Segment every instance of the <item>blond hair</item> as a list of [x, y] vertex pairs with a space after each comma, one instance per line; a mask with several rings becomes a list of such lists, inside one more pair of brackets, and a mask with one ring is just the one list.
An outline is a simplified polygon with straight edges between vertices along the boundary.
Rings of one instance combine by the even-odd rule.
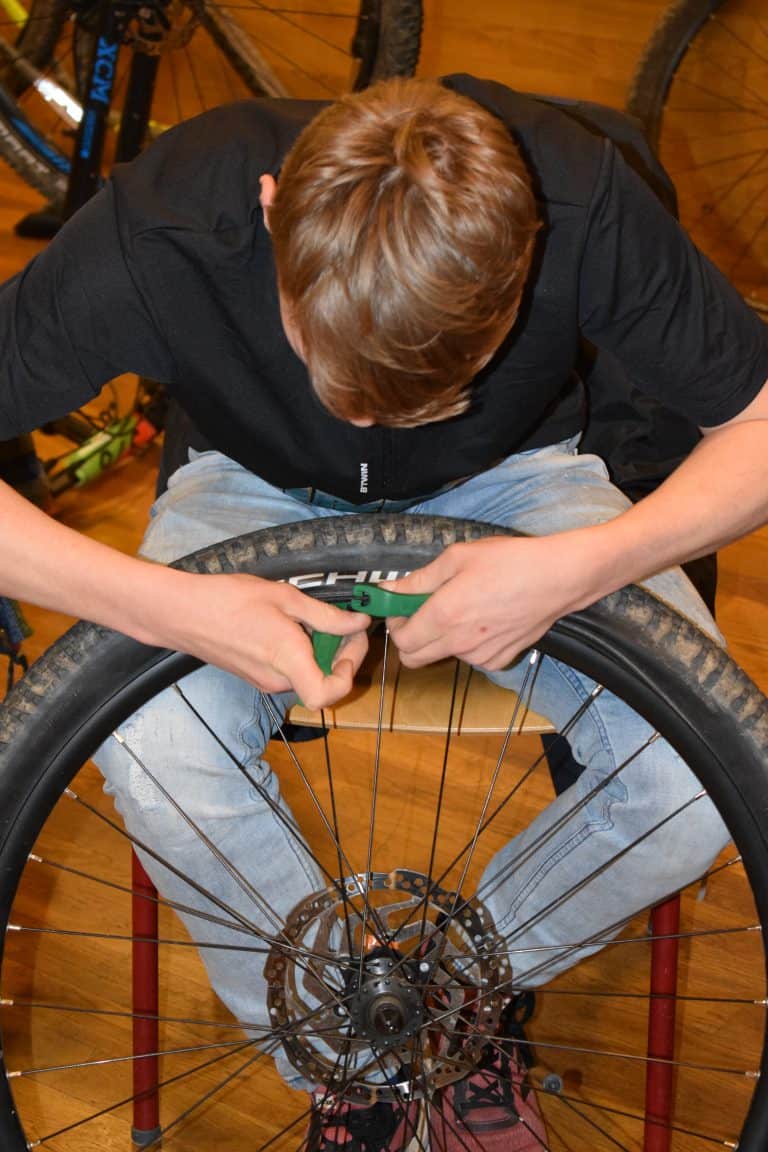
[[473, 101], [433, 81], [396, 79], [385, 81], [327, 107], [302, 132], [283, 165], [270, 219], [282, 305], [297, 335], [316, 392], [326, 407], [338, 417], [406, 427], [459, 414], [469, 405], [468, 384], [496, 350], [516, 318], [538, 222], [529, 175], [513, 139], [501, 121]]

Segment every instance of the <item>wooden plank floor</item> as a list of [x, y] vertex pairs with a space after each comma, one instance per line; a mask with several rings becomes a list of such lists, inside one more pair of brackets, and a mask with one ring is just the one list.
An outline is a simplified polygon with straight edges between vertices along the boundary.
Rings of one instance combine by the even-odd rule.
[[[525, 0], [427, 0], [421, 73], [433, 75], [460, 69], [504, 80], [526, 90], [597, 99], [619, 107], [640, 48], [663, 6], [658, 0], [546, 0], [533, 6]], [[555, 1070], [565, 1085], [563, 1097], [544, 1100], [552, 1152], [594, 1152], [641, 1148], [640, 1124], [625, 1113], [642, 1107], [642, 1059], [606, 1063], [599, 1050], [643, 1051], [648, 961], [646, 946], [616, 947], [603, 953], [539, 997], [532, 1035], [541, 1043], [555, 1035], [555, 1049], [538, 1048], [536, 1077]], [[685, 1002], [680, 1056], [690, 1064], [714, 1061], [721, 1067], [752, 1066], [759, 1050], [763, 1008], [717, 1004], [727, 967], [730, 993], [749, 1001], [764, 995], [757, 935], [735, 934], [726, 952], [709, 938], [691, 939], [682, 948]], [[19, 934], [8, 944], [2, 994], [128, 1011], [129, 978], [125, 943], [112, 939], [93, 952], [93, 941]], [[304, 1105], [261, 1065], [231, 1082], [164, 1141], [175, 1152], [258, 1149], [275, 1121], [291, 1123]], [[409, 738], [395, 738], [386, 746], [378, 830], [381, 846], [399, 865], [418, 857], [435, 803], [440, 757], [432, 737], [416, 746]], [[718, 614], [737, 660], [768, 691], [768, 531], [762, 530], [722, 552]], [[14, 1067], [34, 1067], [127, 1053], [130, 1025], [124, 1017], [47, 1013], [18, 1008], [3, 1014], [4, 1047]], [[158, 452], [153, 447], [144, 458], [127, 460], [88, 489], [60, 497], [54, 513], [65, 523], [130, 552], [136, 549], [151, 500]], [[55, 907], [58, 925], [116, 934], [129, 932], [126, 897], [101, 885], [82, 885], [42, 864], [24, 882], [15, 919], [35, 926]], [[25, 1078], [17, 1097], [36, 1134], [46, 1133], [127, 1094], [125, 1064], [94, 1067], [84, 1078], [72, 1072]], [[197, 1024], [166, 1024], [163, 1045], [178, 1048], [232, 1040], [231, 1019], [211, 994], [202, 966], [190, 948], [169, 948], [161, 1011]], [[676, 1077], [681, 1096], [673, 1152], [698, 1152], [707, 1145], [684, 1131], [701, 1128], [727, 1137], [722, 1118], [738, 1112], [750, 1088], [749, 1079], [679, 1068]], [[45, 834], [44, 853], [56, 859], [77, 832], [66, 860], [120, 886], [128, 881], [127, 844], [112, 841], [101, 823], [71, 801], [60, 807]], [[463, 814], [478, 811], [484, 794], [483, 758], [495, 755], [486, 737], [472, 737], [460, 745], [444, 832], [443, 864], [466, 831]], [[755, 916], [736, 865], [711, 880], [705, 900], [685, 897], [686, 924], [693, 930], [747, 925]], [[13, 223], [40, 201], [9, 172], [0, 167], [0, 279], [15, 273], [40, 246], [14, 236]], [[130, 1118], [123, 1109], [43, 1144], [59, 1152], [128, 1152]], [[337, 803], [358, 839], [354, 859], [364, 858], [364, 837], [354, 817], [360, 802], [362, 737], [348, 737]], [[321, 822], [309, 799], [291, 781], [291, 766], [279, 749], [273, 757], [288, 797], [311, 842], [323, 843]], [[492, 835], [485, 854], [495, 849], [550, 796], [547, 782], [537, 778], [516, 812]], [[35, 656], [70, 623], [62, 616], [29, 609], [35, 633], [27, 648]], [[227, 1062], [200, 1072], [172, 1103], [178, 1112], [230, 1074]], [[78, 779], [78, 789], [108, 812], [95, 771], [87, 767]], [[514, 774], [539, 748], [534, 737], [523, 737], [508, 766]], [[193, 1052], [166, 1061], [165, 1076], [203, 1061], [207, 1053]], [[599, 1115], [567, 1101], [581, 1094], [615, 1109]], [[307, 768], [318, 779], [324, 770], [319, 745], [308, 745]], [[184, 933], [170, 913], [163, 913], [160, 934], [182, 939]], [[278, 1146], [299, 1149], [301, 1121]], [[589, 989], [617, 994], [620, 986], [624, 999], [584, 996]], [[406, 803], [403, 781], [414, 782]], [[644, 934], [642, 921], [631, 930]]]

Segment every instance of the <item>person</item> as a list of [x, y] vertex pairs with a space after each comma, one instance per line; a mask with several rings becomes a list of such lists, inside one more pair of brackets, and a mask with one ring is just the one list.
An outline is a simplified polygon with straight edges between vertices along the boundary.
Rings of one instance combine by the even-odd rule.
[[[396, 582], [396, 590], [432, 594], [414, 616], [389, 622], [401, 661], [412, 668], [455, 654], [512, 689], [521, 685], [521, 656], [557, 619], [632, 581], [642, 581], [714, 636], [718, 633], [704, 605], [674, 565], [709, 553], [765, 522], [768, 485], [768, 339], [763, 326], [606, 138], [587, 131], [562, 110], [494, 83], [459, 74], [439, 80], [391, 80], [335, 103], [259, 100], [218, 108], [167, 133], [108, 183], [0, 293], [0, 437], [10, 438], [83, 403], [117, 372], [134, 371], [162, 382], [184, 411], [187, 450], [156, 503], [139, 559], [72, 534], [6, 489], [0, 497], [4, 533], [0, 587], [7, 595], [89, 618], [149, 643], [190, 652], [208, 664], [184, 682], [185, 699], [217, 720], [209, 740], [173, 692], [140, 712], [99, 753], [99, 765], [130, 832], [243, 909], [228, 877], [216, 888], [209, 861], [168, 797], [182, 796], [190, 818], [262, 878], [263, 899], [281, 917], [323, 883], [312, 860], [274, 815], [283, 800], [262, 751], [294, 692], [310, 707], [329, 705], [347, 693], [365, 652], [367, 619], [309, 599], [292, 586], [236, 575], [198, 576], [166, 565], [196, 548], [257, 527], [347, 512], [398, 510], [485, 519], [529, 534], [448, 547], [435, 561]], [[673, 751], [658, 740], [637, 756], [646, 732], [638, 716], [606, 693], [570, 734], [580, 778], [487, 866], [481, 886], [498, 931], [533, 948], [593, 938], [703, 872], [728, 837], [708, 799], [689, 804], [698, 786]], [[610, 484], [600, 459], [579, 451], [585, 398], [575, 366], [583, 340], [618, 360], [636, 386], [702, 428], [701, 442], [664, 484], [633, 505]], [[494, 1051], [466, 1089], [446, 1087], [431, 1135], [435, 1148], [538, 1149], [545, 1138], [535, 1100], [520, 1091], [520, 1073]], [[319, 1098], [309, 1141], [311, 1148], [401, 1148], [412, 1136], [410, 1110], [382, 1104], [327, 1113]], [[205, 957], [216, 991], [242, 1022], [265, 1020], [263, 961], [212, 948]], [[533, 706], [561, 725], [592, 687], [547, 659], [537, 678]], [[575, 877], [594, 877], [554, 916], [539, 915], [557, 892], [557, 860]], [[307, 630], [345, 637], [330, 674], [318, 669]], [[471, 1105], [505, 1080], [513, 1104], [493, 1101], [493, 1123], [474, 1122]], [[147, 861], [162, 893], [189, 906], [194, 901], [161, 864]], [[279, 1050], [277, 1066], [293, 1086], [314, 1088]], [[547, 978], [590, 950], [566, 948], [548, 964]], [[234, 771], [219, 736], [254, 773], [255, 788]], [[534, 962], [520, 959], [514, 984], [535, 987]], [[157, 786], [139, 767], [150, 732]], [[564, 805], [580, 813], [575, 826], [559, 827]], [[212, 924], [210, 938], [226, 942], [228, 930]], [[274, 694], [276, 712], [266, 710], [261, 692]]]

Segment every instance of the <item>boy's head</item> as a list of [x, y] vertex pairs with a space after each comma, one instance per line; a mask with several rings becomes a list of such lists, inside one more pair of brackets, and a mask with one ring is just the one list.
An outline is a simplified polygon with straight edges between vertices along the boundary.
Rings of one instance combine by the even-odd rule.
[[538, 223], [529, 177], [515, 144], [502, 123], [478, 105], [434, 81], [396, 79], [348, 97], [322, 111], [302, 133], [286, 159], [269, 213], [284, 322], [308, 369], [316, 392], [329, 410], [342, 419], [405, 427], [453, 416], [469, 405], [468, 384], [493, 354], [515, 321]]

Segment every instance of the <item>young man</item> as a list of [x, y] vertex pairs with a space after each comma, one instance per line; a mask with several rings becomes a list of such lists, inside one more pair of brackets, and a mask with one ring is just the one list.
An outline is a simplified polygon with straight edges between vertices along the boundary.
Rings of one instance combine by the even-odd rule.
[[[8, 491], [0, 504], [4, 533], [0, 588], [9, 595], [86, 616], [151, 643], [188, 651], [211, 663], [186, 683], [192, 703], [212, 705], [219, 734], [257, 771], [263, 791], [278, 800], [278, 785], [261, 755], [274, 725], [257, 692], [297, 693], [309, 707], [329, 704], [346, 694], [365, 651], [365, 619], [308, 600], [293, 588], [238, 576], [198, 577], [161, 566], [194, 548], [262, 526], [349, 511], [398, 509], [490, 520], [532, 534], [453, 547], [396, 586], [433, 595], [414, 617], [390, 624], [402, 661], [412, 667], [457, 654], [513, 689], [522, 679], [514, 660], [557, 619], [632, 581], [642, 580], [703, 627], [715, 631], [707, 610], [673, 564], [703, 555], [764, 522], [768, 500], [768, 341], [765, 328], [691, 243], [608, 141], [584, 131], [564, 113], [493, 83], [463, 77], [387, 83], [332, 106], [290, 101], [252, 102], [217, 110], [169, 133], [114, 179], [0, 295], [0, 438], [13, 436], [83, 403], [117, 372], [136, 371], [165, 382], [192, 422], [191, 453], [156, 504], [140, 560], [122, 557], [55, 524]], [[647, 833], [691, 796], [696, 784], [671, 750], [659, 743], [633, 762], [569, 832], [552, 832], [571, 798], [562, 798], [488, 865], [489, 911], [507, 936], [524, 920], [537, 925], [523, 939], [532, 948], [592, 937], [701, 873], [728, 837], [707, 800], [666, 829], [667, 840]], [[161, 783], [203, 827], [225, 829], [233, 863], [257, 850], [264, 895], [282, 917], [324, 882], [266, 805], [237, 777], [227, 756], [190, 731], [190, 714], [170, 693], [126, 725], [124, 737], [140, 759], [148, 730]], [[666, 483], [633, 507], [609, 483], [599, 459], [578, 454], [584, 400], [574, 369], [582, 338], [617, 358], [636, 385], [702, 426], [703, 441]], [[131, 832], [166, 847], [176, 865], [217, 891], [197, 842], [116, 741], [101, 749], [99, 765]], [[483, 1135], [451, 1086], [445, 1092], [436, 1146], [539, 1148], [543, 1135], [535, 1105], [517, 1095], [501, 1129]], [[588, 781], [607, 777], [638, 735], [630, 710], [605, 697], [570, 737]], [[409, 1140], [408, 1118], [389, 1107], [389, 1124], [373, 1109], [316, 1119], [313, 1148], [345, 1146], [362, 1124], [368, 1147], [397, 1148]], [[242, 1021], [265, 1019], [262, 967], [211, 949], [206, 961], [218, 993]], [[532, 705], [561, 725], [590, 689], [545, 661]], [[637, 841], [634, 851], [552, 917], [536, 918], [557, 887], [549, 864], [565, 857], [573, 876], [587, 876]], [[343, 634], [348, 640], [328, 677], [314, 663], [306, 628]], [[528, 850], [525, 865], [507, 876], [504, 863], [532, 846], [548, 828], [546, 851]], [[164, 894], [190, 903], [164, 869], [153, 870]], [[280, 1053], [278, 1067], [294, 1085], [312, 1088]], [[500, 1082], [493, 1052], [478, 1095]], [[579, 959], [571, 949], [558, 960], [561, 969]], [[514, 982], [526, 984], [526, 964], [520, 960]]]

